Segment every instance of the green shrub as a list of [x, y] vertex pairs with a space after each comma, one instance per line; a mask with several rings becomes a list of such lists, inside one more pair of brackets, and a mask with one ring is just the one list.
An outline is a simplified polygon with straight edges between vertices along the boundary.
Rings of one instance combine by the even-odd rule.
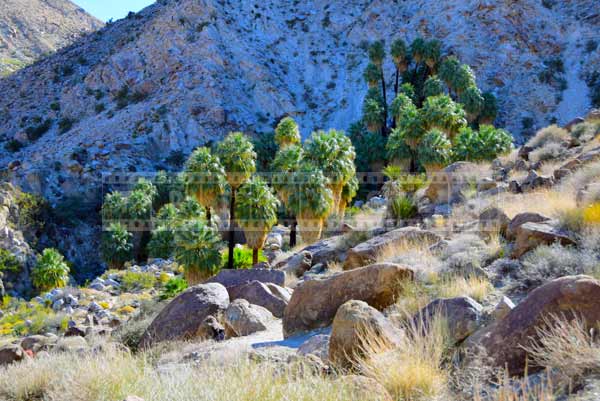
[[157, 282], [157, 280], [154, 273], [146, 272], [133, 272], [127, 271], [121, 278], [121, 289], [126, 292], [130, 292], [148, 289], [153, 288]]
[[70, 268], [64, 260], [64, 258], [56, 249], [48, 248], [43, 251], [36, 264], [32, 272], [32, 281], [34, 286], [40, 290], [45, 291], [54, 288], [66, 286], [69, 280], [69, 276]]
[[[234, 249], [234, 260], [233, 264], [235, 269], [249, 269], [253, 267], [252, 260], [252, 249], [245, 246], [239, 246]], [[223, 266], [227, 266], [229, 258], [227, 252], [223, 252], [221, 258]], [[259, 263], [268, 261], [264, 255], [262, 250], [260, 250], [258, 260]]]
[[392, 201], [391, 205], [391, 209], [393, 217], [397, 220], [403, 220], [410, 219], [416, 216], [418, 209], [414, 202], [411, 198], [403, 196], [399, 196]]
[[461, 130], [455, 139], [454, 144], [454, 152], [455, 160], [477, 161], [492, 160], [499, 156], [508, 152], [512, 149], [512, 136], [507, 132], [501, 129], [497, 129], [492, 126], [486, 125], [482, 125], [479, 131], [475, 131], [468, 127]]
[[127, 231], [124, 226], [119, 223], [112, 223], [107, 230], [103, 234], [101, 249], [103, 260], [108, 264], [110, 268], [122, 268], [125, 262], [130, 260], [132, 257], [133, 246], [132, 239], [132, 234]]
[[74, 120], [66, 117], [59, 120], [58, 125], [60, 135], [61, 134], [68, 132], [72, 127], [75, 122]]
[[47, 119], [38, 125], [28, 127], [25, 131], [29, 140], [34, 141], [38, 139], [43, 135], [51, 128], [52, 124], [52, 119]]
[[188, 285], [184, 278], [177, 277], [172, 278], [165, 284], [160, 296], [160, 299], [163, 300], [169, 299], [174, 297], [188, 288]]
[[216, 228], [199, 219], [184, 222], [175, 233], [175, 261], [184, 267], [187, 281], [193, 285], [215, 274], [220, 270], [221, 264], [221, 255], [220, 250], [221, 238]]
[[147, 246], [149, 253], [150, 258], [157, 258], [166, 259], [170, 258], [173, 254], [175, 246], [174, 241], [174, 235], [172, 229], [165, 227], [159, 227], [152, 231], [152, 237]]
[[7, 336], [12, 336], [19, 337], [38, 334], [51, 333], [61, 334], [67, 329], [68, 325], [69, 317], [63, 314], [57, 314], [48, 306], [35, 303], [32, 304], [27, 301], [7, 298], [4, 302], [0, 302], [0, 306], [4, 312], [8, 312], [0, 319], [0, 337]]
[[4, 248], [0, 248], [0, 272], [4, 271], [9, 272], [17, 272], [21, 270], [22, 266], [18, 259], [14, 255]]

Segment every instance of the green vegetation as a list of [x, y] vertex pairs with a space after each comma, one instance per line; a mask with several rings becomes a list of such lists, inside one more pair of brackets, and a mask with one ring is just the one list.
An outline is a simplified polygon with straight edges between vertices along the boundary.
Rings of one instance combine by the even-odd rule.
[[13, 153], [18, 152], [21, 148], [25, 147], [23, 143], [15, 139], [11, 139], [5, 143], [4, 148], [8, 151]]
[[275, 135], [274, 137], [275, 141], [280, 148], [284, 148], [289, 145], [295, 145], [299, 144], [301, 139], [298, 124], [290, 117], [285, 117], [280, 121], [275, 130]]
[[[251, 249], [246, 246], [236, 246], [234, 250], [234, 259], [233, 263], [234, 269], [249, 269], [253, 267], [255, 263], [253, 263], [253, 249]], [[258, 263], [265, 262], [268, 260], [264, 255], [262, 250], [259, 250], [258, 255]], [[228, 266], [228, 253], [223, 251], [222, 256], [222, 266]]]
[[211, 154], [210, 150], [204, 146], [193, 151], [185, 165], [184, 174], [185, 190], [188, 196], [193, 196], [205, 208], [207, 219], [211, 223], [211, 208], [215, 206], [220, 196], [224, 194], [226, 182], [225, 178], [226, 176], [225, 171], [219, 160], [219, 158]]
[[103, 234], [101, 249], [103, 258], [108, 264], [110, 268], [119, 269], [123, 267], [124, 263], [132, 259], [133, 255], [133, 251], [132, 234], [128, 232], [122, 224], [118, 223], [112, 223], [107, 230]]
[[10, 252], [4, 248], [0, 248], [0, 272], [17, 272], [22, 269], [22, 265], [16, 257]]
[[125, 272], [121, 278], [121, 287], [122, 291], [127, 292], [132, 292], [147, 289], [153, 288], [156, 284], [157, 280], [154, 273], [146, 272]]
[[253, 250], [253, 264], [258, 263], [258, 255], [259, 251], [263, 246], [268, 234], [277, 221], [277, 210], [279, 206], [279, 201], [273, 194], [271, 189], [261, 177], [253, 177], [251, 180], [241, 186], [239, 190], [239, 199], [236, 205], [236, 214], [238, 218], [238, 222], [244, 231], [248, 247]]
[[175, 277], [168, 280], [165, 284], [160, 296], [160, 300], [165, 300], [170, 299], [174, 297], [188, 288], [188, 285], [184, 278], [179, 277]]
[[468, 127], [461, 130], [455, 141], [454, 148], [454, 156], [455, 160], [479, 161], [489, 160], [493, 159], [499, 155], [504, 154], [510, 151], [512, 147], [512, 136], [507, 132], [501, 129], [497, 129], [490, 125], [481, 125], [477, 132]]
[[64, 260], [64, 258], [56, 249], [48, 248], [43, 251], [41, 256], [38, 259], [37, 263], [32, 272], [32, 282], [35, 287], [42, 291], [46, 291], [53, 288], [66, 286], [69, 280], [69, 276], [70, 268]]
[[42, 122], [38, 122], [40, 123], [26, 128], [25, 133], [27, 134], [27, 138], [31, 141], [35, 141], [39, 139], [43, 135], [51, 128], [53, 123], [52, 119], [47, 119]]
[[8, 297], [4, 297], [4, 299], [0, 299], [0, 309], [7, 313], [0, 319], [0, 336], [23, 336], [49, 333], [47, 332], [62, 333], [67, 329], [69, 319], [68, 315], [56, 314], [49, 306], [37, 304], [32, 304], [24, 300], [15, 299]]
[[[190, 285], [196, 284], [217, 273], [221, 266], [221, 255], [219, 249], [221, 239], [219, 233], [216, 228], [199, 219], [195, 219], [181, 224], [175, 232], [175, 260], [184, 268], [186, 280]], [[233, 266], [233, 259], [228, 265]]]

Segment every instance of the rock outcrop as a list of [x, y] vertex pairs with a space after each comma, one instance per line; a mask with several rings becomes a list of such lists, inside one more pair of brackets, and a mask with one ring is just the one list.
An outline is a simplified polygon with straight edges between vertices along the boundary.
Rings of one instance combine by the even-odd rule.
[[284, 312], [283, 323], [284, 336], [289, 337], [295, 334], [329, 326], [332, 322], [339, 307], [349, 300], [360, 300], [380, 310], [394, 303], [398, 288], [398, 283], [402, 280], [409, 280], [413, 278], [413, 271], [406, 267], [395, 264], [376, 264], [340, 273], [326, 278], [318, 278], [304, 282], [296, 288], [289, 303]]

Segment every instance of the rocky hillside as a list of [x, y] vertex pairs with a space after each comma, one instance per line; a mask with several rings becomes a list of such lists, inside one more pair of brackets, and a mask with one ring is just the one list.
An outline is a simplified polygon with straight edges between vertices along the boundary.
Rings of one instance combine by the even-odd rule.
[[0, 76], [7, 75], [22, 67], [35, 61], [45, 55], [74, 42], [84, 34], [98, 29], [104, 24], [84, 11], [84, 10], [67, 0], [4, 0], [0, 12]]
[[[0, 150], [0, 163], [9, 166], [11, 178], [30, 191], [39, 192], [52, 199], [79, 193], [82, 183], [90, 188], [100, 177], [100, 171], [146, 171], [178, 161], [196, 145], [219, 138], [232, 129], [256, 133], [271, 131], [276, 120], [287, 113], [297, 118], [305, 136], [313, 129], [332, 127], [345, 128], [358, 119], [366, 89], [362, 79], [366, 41], [402, 37], [411, 40], [418, 35], [442, 39], [448, 52], [453, 52], [475, 69], [481, 89], [494, 91], [500, 99], [499, 123], [519, 138], [556, 117], [562, 123], [588, 111], [590, 104], [589, 82], [600, 61], [595, 44], [599, 37], [600, 17], [592, 0], [575, 2], [450, 0], [378, 1], [350, 0], [332, 2], [292, 1], [239, 2], [207, 0], [164, 0], [86, 37], [57, 54], [0, 81], [0, 130], [6, 149]], [[387, 76], [392, 80], [392, 65], [386, 65]]]

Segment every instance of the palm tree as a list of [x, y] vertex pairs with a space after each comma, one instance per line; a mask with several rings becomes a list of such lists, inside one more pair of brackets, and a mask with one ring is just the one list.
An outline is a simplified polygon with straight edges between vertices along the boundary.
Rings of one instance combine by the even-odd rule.
[[183, 266], [186, 279], [189, 285], [193, 285], [203, 281], [218, 272], [221, 262], [221, 254], [219, 249], [220, 241], [219, 233], [215, 227], [200, 219], [186, 221], [176, 230], [174, 235], [175, 251], [175, 259], [177, 263]]
[[103, 203], [101, 212], [103, 220], [106, 220], [105, 223], [111, 221], [119, 221], [125, 219], [127, 215], [127, 198], [123, 196], [120, 192], [116, 191], [106, 195]]
[[425, 45], [423, 54], [424, 60], [427, 65], [432, 73], [435, 69], [441, 58], [441, 54], [442, 44], [439, 40], [433, 39], [434, 40], [427, 41]]
[[355, 168], [354, 161], [356, 157], [356, 153], [351, 141], [343, 132], [331, 129], [327, 132], [323, 131], [318, 131], [313, 133], [305, 145], [305, 158], [313, 163], [316, 167], [320, 169], [329, 180], [328, 187], [332, 190], [334, 211], [338, 210], [341, 197], [341, 193], [344, 186], [355, 174]]
[[438, 73], [439, 78], [446, 83], [446, 84], [451, 90], [455, 90], [454, 86], [456, 73], [460, 67], [460, 63], [458, 59], [454, 56], [449, 56], [443, 60], [439, 68]]
[[418, 156], [420, 163], [424, 166], [427, 173], [430, 174], [443, 168], [452, 161], [452, 144], [441, 130], [433, 129], [426, 133], [422, 140], [418, 150]]
[[425, 57], [427, 45], [426, 41], [423, 38], [419, 37], [412, 42], [411, 47], [411, 53], [412, 57], [417, 64], [421, 63], [421, 62], [425, 61]]
[[423, 96], [425, 99], [432, 96], [436, 96], [444, 94], [445, 90], [444, 84], [438, 77], [434, 75], [435, 76], [431, 76], [425, 81], [423, 89]]
[[395, 109], [397, 110], [398, 129], [403, 132], [404, 140], [409, 147], [414, 150], [418, 145], [424, 133], [423, 125], [424, 125], [420, 111], [411, 100], [406, 95], [400, 94], [395, 101], [396, 103]]
[[375, 65], [378, 69], [381, 82], [383, 102], [382, 104], [383, 108], [383, 129], [382, 133], [385, 137], [386, 133], [385, 125], [387, 121], [387, 99], [385, 78], [383, 68], [383, 62], [385, 58], [385, 46], [383, 41], [374, 41], [369, 48], [369, 58], [371, 63]]
[[147, 231], [147, 224], [151, 221], [153, 212], [153, 193], [148, 191], [148, 188], [139, 187], [131, 192], [127, 199], [127, 215], [131, 222], [129, 229], [133, 231], [134, 256], [137, 261], [143, 261], [147, 259], [146, 245], [150, 238], [149, 231]]
[[207, 221], [211, 224], [211, 207], [215, 206], [219, 198], [225, 191], [225, 171], [219, 160], [219, 158], [211, 154], [210, 150], [206, 147], [200, 147], [193, 151], [186, 163], [184, 169], [184, 176], [185, 190], [188, 195], [193, 197], [205, 208]]
[[362, 112], [363, 116], [363, 120], [367, 127], [370, 132], [375, 133], [383, 129], [384, 123], [384, 109], [381, 102], [376, 99], [367, 97], [363, 104], [363, 108]]
[[277, 210], [279, 205], [279, 201], [273, 194], [271, 189], [261, 177], [254, 177], [249, 181], [242, 185], [239, 190], [239, 200], [236, 206], [236, 213], [238, 217], [238, 222], [244, 231], [248, 247], [253, 250], [253, 266], [258, 263], [259, 250], [263, 247], [268, 234], [277, 221]]
[[392, 42], [391, 49], [391, 53], [394, 63], [396, 67], [395, 84], [395, 95], [398, 95], [399, 84], [399, 80], [400, 74], [404, 73], [408, 68], [409, 62], [407, 45], [403, 39], [397, 39]]
[[118, 269], [122, 268], [124, 263], [131, 260], [133, 248], [132, 238], [132, 234], [128, 232], [124, 226], [119, 223], [112, 223], [103, 234], [101, 247], [101, 251], [103, 258], [111, 269]]
[[482, 95], [481, 91], [477, 87], [472, 85], [462, 92], [459, 98], [460, 103], [462, 104], [467, 114], [467, 120], [471, 122], [475, 121], [479, 116], [483, 109], [485, 100]]
[[311, 243], [316, 241], [320, 238], [324, 221], [333, 209], [333, 196], [332, 192], [329, 188], [329, 181], [319, 168], [309, 162], [303, 162], [298, 172], [294, 173], [294, 180], [297, 186], [297, 190], [291, 193], [289, 197], [289, 206], [297, 217], [300, 226], [300, 230], [303, 240], [307, 243]]
[[347, 206], [357, 194], [359, 187], [359, 183], [355, 174], [344, 186], [342, 190], [341, 198], [340, 203], [338, 210], [338, 214], [340, 217], [341, 221], [343, 221], [345, 213]]
[[50, 248], [46, 248], [38, 258], [37, 262], [31, 274], [33, 285], [40, 290], [45, 291], [58, 287], [63, 287], [67, 285], [69, 278], [70, 269], [64, 258], [56, 249]]
[[275, 134], [274, 138], [276, 143], [278, 144], [280, 148], [300, 143], [301, 139], [300, 133], [298, 125], [293, 118], [289, 117], [285, 117], [280, 121], [275, 130]]
[[472, 86], [476, 86], [476, 82], [475, 75], [469, 65], [463, 64], [456, 71], [453, 80], [452, 85], [457, 95], [459, 96], [468, 88]]
[[217, 147], [217, 154], [226, 172], [226, 179], [231, 189], [229, 233], [228, 268], [232, 270], [234, 259], [235, 231], [235, 213], [236, 191], [242, 184], [249, 180], [252, 175], [256, 170], [256, 160], [257, 156], [253, 148], [252, 142], [241, 132], [230, 133]]
[[496, 118], [498, 111], [498, 106], [496, 97], [491, 92], [486, 92], [482, 95], [484, 100], [483, 107], [480, 113], [479, 118], [479, 124], [483, 125], [484, 124], [489, 125], [493, 124], [493, 123]]
[[373, 88], [377, 87], [380, 81], [380, 68], [376, 65], [372, 63], [369, 63], [365, 69], [363, 76], [368, 85], [369, 88]]
[[[297, 172], [303, 157], [303, 149], [298, 145], [291, 145], [278, 151], [272, 163], [272, 170], [274, 174], [272, 185], [276, 192], [279, 198], [289, 211], [289, 197], [290, 193], [297, 189], [293, 182], [293, 173]], [[295, 216], [292, 216], [292, 221], [290, 229], [290, 247], [296, 246], [296, 234], [297, 222]]]
[[413, 151], [406, 142], [405, 133], [406, 131], [397, 128], [391, 131], [386, 147], [388, 159], [392, 166], [396, 166], [405, 172], [410, 170], [411, 166], [411, 161], [413, 157]]
[[425, 129], [436, 128], [443, 131], [452, 139], [461, 129], [467, 125], [466, 114], [461, 105], [456, 103], [448, 95], [440, 95], [438, 96], [430, 97], [425, 100], [421, 113], [422, 118], [425, 123]]

